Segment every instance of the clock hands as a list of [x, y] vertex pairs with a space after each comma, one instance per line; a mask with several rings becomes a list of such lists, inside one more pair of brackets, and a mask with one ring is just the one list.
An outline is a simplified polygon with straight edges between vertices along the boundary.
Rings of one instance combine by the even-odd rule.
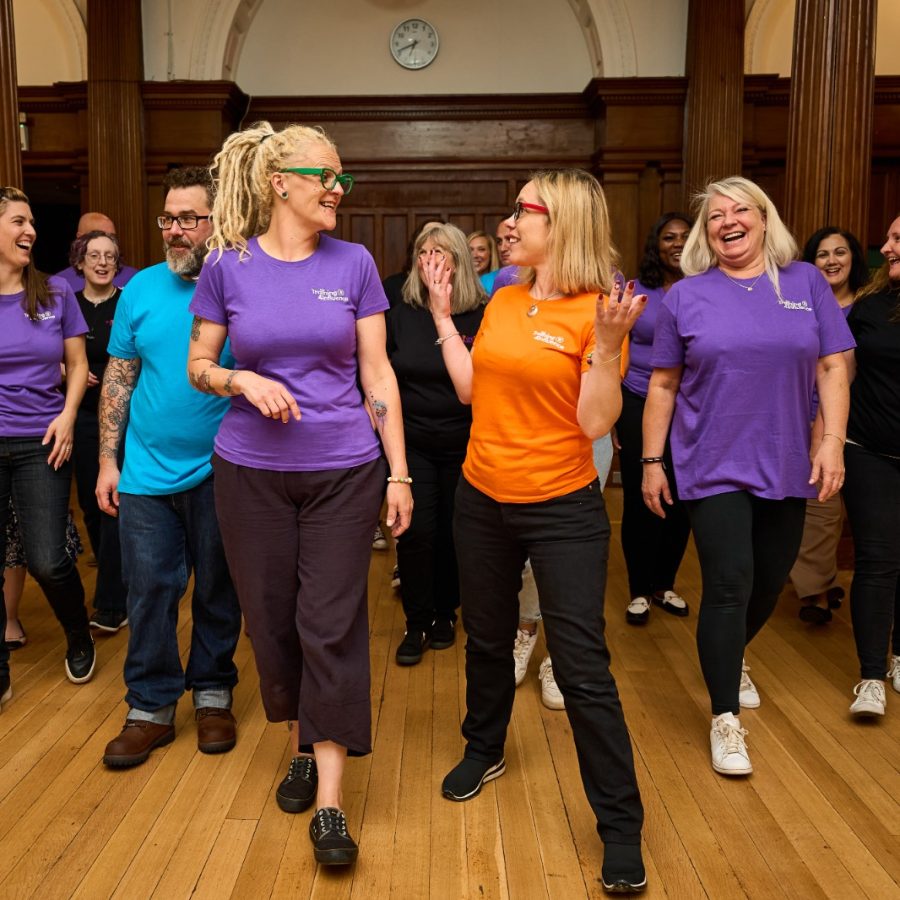
[[401, 48], [398, 52], [410, 51], [419, 43], [418, 39], [413, 39], [405, 46]]

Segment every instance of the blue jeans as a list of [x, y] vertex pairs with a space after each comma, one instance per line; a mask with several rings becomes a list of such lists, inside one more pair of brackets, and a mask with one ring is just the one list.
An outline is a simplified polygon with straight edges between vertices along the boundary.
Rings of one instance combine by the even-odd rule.
[[[19, 528], [30, 572], [43, 591], [66, 634], [88, 629], [88, 621], [82, 583], [75, 564], [66, 552], [66, 530], [72, 467], [67, 463], [55, 471], [47, 462], [51, 447], [41, 445], [41, 438], [0, 438], [0, 561], [5, 560], [6, 524], [11, 494], [18, 518]], [[0, 675], [8, 672], [9, 652], [0, 641]], [[0, 602], [0, 625], [5, 631], [6, 617], [5, 606]], [[0, 569], [0, 588], [4, 578]]]
[[[130, 717], [168, 723], [174, 718], [175, 704], [186, 690], [193, 690], [195, 706], [230, 707], [231, 689], [238, 681], [233, 655], [240, 634], [241, 614], [225, 558], [215, 512], [212, 476], [192, 489], [174, 494], [157, 496], [120, 494], [120, 534], [124, 580], [126, 584], [130, 637], [124, 673], [127, 687], [126, 701], [131, 708]], [[178, 604], [186, 589], [192, 570], [195, 578], [192, 600], [193, 627], [187, 669], [182, 669], [177, 638]]]

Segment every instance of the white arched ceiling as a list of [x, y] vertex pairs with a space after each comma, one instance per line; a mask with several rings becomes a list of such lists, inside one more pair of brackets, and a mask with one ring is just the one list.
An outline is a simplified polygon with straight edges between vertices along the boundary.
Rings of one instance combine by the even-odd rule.
[[80, 81], [87, 79], [87, 36], [83, 20], [74, 0], [13, 0], [18, 83], [22, 85], [47, 85], [59, 81]]

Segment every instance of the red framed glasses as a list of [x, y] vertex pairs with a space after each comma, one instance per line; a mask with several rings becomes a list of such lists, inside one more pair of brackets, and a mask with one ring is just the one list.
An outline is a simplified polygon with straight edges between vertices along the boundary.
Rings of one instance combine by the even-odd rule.
[[515, 204], [512, 217], [515, 222], [519, 219], [523, 212], [534, 212], [542, 214], [549, 215], [549, 210], [547, 207], [540, 205], [521, 201], [517, 201]]

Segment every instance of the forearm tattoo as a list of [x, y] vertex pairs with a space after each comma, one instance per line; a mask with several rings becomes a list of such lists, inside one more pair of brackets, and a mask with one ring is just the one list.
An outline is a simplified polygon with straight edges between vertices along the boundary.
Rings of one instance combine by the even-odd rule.
[[228, 375], [225, 382], [223, 386], [225, 393], [229, 395], [233, 395], [234, 391], [233, 390], [232, 383], [234, 378], [237, 373], [236, 370], [232, 370]]
[[99, 454], [101, 459], [117, 459], [119, 446], [127, 423], [131, 399], [140, 369], [140, 359], [125, 359], [110, 356], [104, 376], [98, 413], [99, 421]]
[[383, 434], [388, 408], [386, 404], [381, 400], [375, 398], [374, 394], [370, 394], [370, 403], [374, 416], [377, 429], [379, 433]]
[[193, 318], [190, 336], [192, 341], [199, 341], [200, 337], [200, 329], [202, 321], [202, 317], [195, 315]]
[[[213, 387], [211, 383], [211, 370], [223, 370], [223, 367], [215, 363], [210, 363], [209, 366], [199, 373], [189, 372], [189, 380], [193, 387], [199, 391], [214, 395], [220, 395], [220, 391]], [[222, 389], [227, 394], [232, 394], [231, 381], [236, 373], [231, 370]]]

